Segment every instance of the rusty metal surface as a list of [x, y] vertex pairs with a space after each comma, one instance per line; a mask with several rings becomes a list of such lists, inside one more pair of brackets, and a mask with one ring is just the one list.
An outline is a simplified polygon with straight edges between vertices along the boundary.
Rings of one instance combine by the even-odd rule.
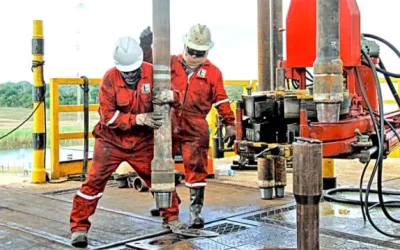
[[319, 141], [315, 141], [307, 139], [298, 139], [293, 145], [293, 188], [297, 206], [297, 247], [302, 250], [311, 249], [319, 249], [319, 204], [322, 193], [322, 143]]
[[343, 67], [343, 63], [340, 58], [339, 20], [339, 0], [332, 0], [328, 1], [322, 0], [317, 0], [317, 50], [316, 52], [317, 56], [313, 66], [314, 76], [314, 91], [313, 98], [315, 103], [316, 101], [318, 120], [320, 122], [337, 122], [339, 118], [340, 107], [339, 103], [343, 101], [343, 78], [342, 73]]

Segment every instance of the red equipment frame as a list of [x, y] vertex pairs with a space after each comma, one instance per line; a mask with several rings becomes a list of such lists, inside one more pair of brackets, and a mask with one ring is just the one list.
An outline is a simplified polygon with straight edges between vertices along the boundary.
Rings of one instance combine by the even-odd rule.
[[[374, 129], [372, 120], [369, 114], [364, 112], [365, 102], [360, 94], [361, 92], [356, 81], [355, 69], [358, 68], [362, 82], [366, 91], [369, 103], [374, 111], [378, 113], [378, 100], [374, 77], [371, 68], [361, 65], [361, 47], [360, 14], [356, 0], [340, 0], [340, 56], [343, 63], [343, 75], [346, 80], [347, 87], [351, 101], [350, 112], [339, 121], [331, 123], [313, 122], [309, 122], [306, 110], [300, 110], [300, 136], [317, 139], [323, 142], [323, 157], [333, 157], [341, 155], [351, 154], [353, 150], [352, 144], [358, 140], [358, 134], [354, 131], [357, 129], [363, 134], [370, 134], [374, 133]], [[299, 89], [306, 89], [306, 67], [312, 67], [316, 57], [316, 32], [317, 27], [316, 20], [316, 0], [292, 0], [286, 20], [287, 40], [286, 44], [287, 60], [282, 62], [282, 65], [285, 69], [285, 77], [289, 79], [295, 79], [299, 81]], [[399, 140], [390, 129], [386, 128], [385, 135], [385, 146], [386, 154], [395, 149], [399, 144]], [[385, 118], [393, 122], [400, 121], [400, 111], [395, 111], [385, 115]], [[377, 59], [373, 58], [374, 63], [377, 63]], [[396, 130], [400, 133], [400, 128]]]

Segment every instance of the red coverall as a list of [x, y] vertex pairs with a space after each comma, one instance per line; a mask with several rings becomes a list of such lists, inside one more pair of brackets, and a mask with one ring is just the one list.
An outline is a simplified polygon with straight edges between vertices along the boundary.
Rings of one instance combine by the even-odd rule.
[[[115, 171], [121, 162], [126, 161], [132, 166], [137, 173], [146, 183], [150, 188], [151, 182], [151, 161], [153, 157], [154, 136], [152, 128], [145, 126], [136, 126], [136, 114], [152, 112], [152, 65], [145, 62], [142, 65], [142, 71], [141, 80], [138, 82], [136, 90], [129, 87], [125, 83], [119, 71], [115, 68], [110, 69], [105, 75], [102, 80], [99, 95], [99, 107], [100, 121], [94, 128], [93, 135], [96, 139], [95, 143], [92, 166], [89, 170], [88, 175], [86, 179], [73, 199], [73, 205], [70, 217], [70, 227], [72, 232], [79, 230], [88, 231], [91, 225], [89, 217], [94, 214], [98, 202], [102, 195], [110, 175]], [[167, 222], [178, 218], [178, 202], [176, 193], [173, 193], [172, 207], [167, 209], [161, 209], [162, 216]]]
[[[219, 69], [208, 60], [192, 74], [188, 76], [185, 71], [182, 64], [182, 55], [171, 56], [171, 88], [175, 91], [179, 91], [180, 104], [177, 108], [171, 107], [172, 132], [173, 140], [173, 158], [179, 147], [181, 148], [185, 172], [185, 185], [191, 188], [202, 187], [206, 186], [207, 168], [207, 159], [209, 147], [209, 136], [208, 125], [206, 117], [214, 103], [218, 112], [222, 117], [222, 121], [226, 126], [231, 125], [235, 125], [235, 120], [233, 112], [230, 107], [229, 100], [224, 87], [222, 75]], [[144, 60], [151, 63], [152, 53], [151, 49], [143, 49], [145, 53]]]

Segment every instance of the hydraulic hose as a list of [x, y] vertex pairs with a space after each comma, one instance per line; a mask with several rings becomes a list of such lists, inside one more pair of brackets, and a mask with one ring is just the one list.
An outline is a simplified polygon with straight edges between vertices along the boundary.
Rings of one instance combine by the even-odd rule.
[[[378, 36], [370, 34], [364, 33], [363, 36], [367, 38], [371, 38], [379, 41], [386, 45], [400, 58], [400, 51], [393, 45], [386, 40]], [[386, 71], [386, 69], [380, 66], [382, 68], [376, 68], [377, 71], [385, 75], [390, 76], [396, 78], [400, 78], [400, 74], [398, 74]]]
[[[356, 73], [357, 81], [363, 97], [367, 106], [367, 108], [371, 117], [371, 119], [373, 123], [374, 128], [377, 134], [379, 130], [378, 125], [373, 114], [373, 111], [369, 101], [364, 87], [361, 80], [360, 73], [358, 68], [356, 68], [355, 73]], [[360, 194], [361, 208], [364, 221], [366, 221], [366, 219], [364, 209], [362, 193], [362, 187], [364, 179], [365, 173], [369, 165], [370, 161], [368, 161], [363, 170], [360, 181], [360, 186], [359, 191], [360, 189]], [[375, 167], [376, 165], [378, 163], [375, 163]]]
[[[391, 79], [388, 75], [384, 74], [384, 77], [391, 91], [398, 106], [400, 109], [400, 99], [398, 94]], [[382, 59], [380, 59], [379, 61], [379, 65], [383, 70], [387, 70], [386, 69], [383, 63]]]
[[383, 199], [382, 189], [383, 157], [384, 132], [385, 131], [384, 126], [384, 122], [383, 103], [383, 99], [381, 87], [379, 81], [377, 74], [376, 69], [371, 59], [367, 54], [365, 50], [362, 50], [362, 54], [367, 60], [370, 65], [374, 75], [375, 81], [377, 88], [379, 104], [379, 112], [380, 134], [380, 141], [379, 154], [376, 162], [378, 163], [377, 187], [378, 191], [378, 197], [381, 204], [382, 210], [387, 218], [393, 222], [400, 223], [400, 221], [392, 216], [390, 214], [386, 208], [385, 203]]
[[[393, 222], [400, 223], [400, 221], [392, 217], [388, 212], [387, 207], [400, 207], [400, 201], [390, 200], [392, 201], [384, 201], [383, 195], [400, 195], [400, 192], [396, 191], [388, 191], [382, 189], [383, 165], [385, 130], [384, 124], [386, 123], [395, 134], [400, 141], [400, 136], [395, 127], [388, 121], [384, 117], [382, 91], [377, 72], [384, 74], [393, 95], [400, 108], [400, 99], [393, 85], [393, 83], [389, 77], [395, 77], [400, 78], [400, 74], [391, 73], [387, 71], [381, 59], [379, 63], [380, 68], [376, 67], [367, 53], [363, 48], [361, 53], [367, 62], [362, 61], [363, 65], [367, 65], [372, 70], [377, 91], [379, 108], [379, 113], [377, 113], [372, 110], [364, 89], [362, 85], [359, 71], [356, 69], [357, 80], [368, 110], [371, 116], [377, 138], [378, 148], [378, 155], [369, 180], [367, 187], [363, 189], [362, 186], [366, 171], [370, 162], [368, 161], [363, 170], [361, 176], [359, 188], [340, 188], [329, 190], [324, 197], [327, 200], [347, 203], [361, 205], [364, 221], [366, 221], [365, 216], [371, 224], [377, 231], [386, 236], [396, 238], [400, 238], [400, 235], [386, 232], [376, 225], [370, 214], [370, 209], [380, 206], [386, 217]], [[338, 192], [359, 192], [360, 196], [360, 201], [356, 201], [351, 199], [347, 199], [333, 196], [332, 194]], [[400, 51], [395, 48], [392, 44], [381, 38], [370, 34], [362, 34], [366, 37], [375, 39], [385, 44], [393, 50], [400, 59]], [[379, 202], [373, 202], [369, 201], [369, 197], [370, 193], [377, 193]], [[377, 189], [372, 191], [371, 187], [373, 182], [377, 173]], [[376, 120], [375, 116], [379, 117], [379, 126]], [[365, 192], [365, 202], [363, 199], [363, 192]]]
[[[384, 129], [383, 104], [382, 97], [382, 93], [376, 69], [371, 59], [368, 55], [364, 49], [362, 49], [362, 53], [365, 58], [368, 62], [372, 70], [374, 76], [375, 82], [377, 88], [379, 104], [379, 118], [380, 116], [379, 124], [380, 129], [378, 139], [378, 156], [367, 187], [365, 203], [368, 204], [370, 190], [371, 190], [372, 183], [375, 177], [376, 172], [378, 172], [377, 188], [379, 201], [381, 205], [383, 211], [386, 217], [392, 221], [396, 221], [388, 212], [386, 208], [383, 200], [382, 189], [382, 165], [383, 153]], [[374, 222], [370, 214], [369, 209], [365, 210], [368, 220], [375, 229], [379, 232], [389, 237], [400, 238], [400, 235], [386, 232], [379, 228]]]
[[[344, 197], [339, 197], [332, 194], [338, 193], [349, 192], [358, 192], [359, 190], [358, 188], [342, 187], [343, 188], [338, 188], [327, 190], [323, 198], [327, 201], [333, 201], [337, 202], [342, 203], [357, 205], [363, 205], [363, 202], [359, 200], [343, 198]], [[385, 206], [394, 207], [400, 207], [400, 200], [393, 200], [385, 202], [389, 204]], [[386, 190], [382, 192], [385, 195], [400, 195], [400, 191], [394, 191]], [[364, 204], [364, 205], [377, 206], [381, 204], [379, 202], [375, 202], [369, 201], [368, 204]], [[372, 193], [378, 194], [378, 190], [374, 189], [369, 191]], [[364, 188], [360, 191], [364, 192], [367, 190]]]

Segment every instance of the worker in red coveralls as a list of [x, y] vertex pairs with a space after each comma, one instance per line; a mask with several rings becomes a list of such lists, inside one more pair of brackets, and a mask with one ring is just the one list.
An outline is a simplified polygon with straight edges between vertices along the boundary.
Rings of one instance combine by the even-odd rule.
[[[150, 188], [151, 182], [151, 162], [153, 157], [154, 137], [153, 129], [159, 128], [162, 124], [163, 115], [153, 113], [152, 94], [152, 65], [143, 61], [143, 51], [137, 42], [132, 37], [122, 37], [116, 42], [114, 50], [114, 59], [115, 67], [108, 70], [102, 79], [99, 95], [99, 106], [100, 121], [95, 127], [93, 133], [95, 142], [92, 166], [89, 170], [88, 176], [74, 197], [72, 209], [70, 216], [71, 244], [76, 247], [86, 247], [88, 243], [87, 233], [91, 225], [89, 218], [94, 213], [109, 178], [123, 161], [127, 161]], [[164, 219], [163, 226], [170, 228], [184, 228], [188, 226], [178, 220], [178, 202], [176, 193], [173, 193], [173, 207], [166, 209], [161, 209], [161, 214]]]
[[[198, 24], [191, 27], [188, 33], [183, 36], [184, 47], [182, 55], [171, 56], [171, 83], [172, 89], [180, 91], [179, 100], [174, 99], [174, 92], [166, 90], [154, 98], [154, 103], [160, 104], [180, 102], [180, 106], [171, 108], [173, 147], [173, 158], [180, 147], [182, 153], [185, 170], [185, 184], [190, 190], [190, 228], [204, 228], [204, 221], [201, 212], [204, 202], [204, 193], [206, 184], [207, 170], [207, 158], [209, 147], [209, 133], [206, 118], [213, 104], [215, 106], [225, 126], [225, 134], [224, 141], [228, 143], [229, 148], [233, 143], [235, 138], [234, 114], [230, 107], [230, 103], [224, 87], [222, 74], [218, 68], [207, 59], [208, 53], [213, 46], [210, 30], [204, 25]], [[152, 33], [149, 26], [140, 36], [141, 46], [144, 52], [144, 60], [152, 63]]]

